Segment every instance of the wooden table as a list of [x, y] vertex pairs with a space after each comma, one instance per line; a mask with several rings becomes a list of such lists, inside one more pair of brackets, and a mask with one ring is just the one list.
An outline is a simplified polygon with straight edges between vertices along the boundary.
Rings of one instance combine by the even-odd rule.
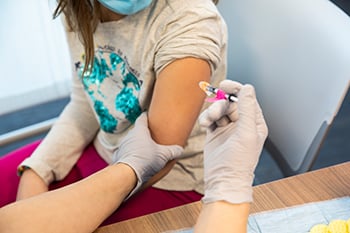
[[[340, 164], [295, 176], [290, 177], [260, 185], [254, 187], [254, 203], [252, 204], [251, 213], [253, 213], [281, 208], [317, 201], [322, 201], [345, 196], [350, 196], [350, 162]], [[145, 233], [154, 232], [162, 232], [171, 230], [175, 230], [183, 228], [193, 227], [199, 214], [201, 207], [201, 201], [193, 203], [159, 212], [136, 218], [117, 223], [107, 226], [98, 229], [95, 233], [112, 233], [121, 232], [125, 233], [134, 232], [141, 232]]]

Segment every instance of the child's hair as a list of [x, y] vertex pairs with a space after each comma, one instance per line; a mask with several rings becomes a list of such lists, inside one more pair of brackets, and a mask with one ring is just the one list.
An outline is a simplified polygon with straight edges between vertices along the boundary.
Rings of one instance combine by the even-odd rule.
[[[100, 3], [96, 0], [57, 0], [58, 4], [53, 14], [53, 18], [58, 17], [62, 12], [65, 16], [65, 19], [69, 30], [77, 32], [80, 39], [84, 47], [85, 57], [85, 61], [83, 73], [87, 72], [92, 67], [94, 58], [94, 45], [93, 34], [97, 26], [100, 19]], [[217, 4], [219, 0], [211, 0], [216, 4]]]
[[100, 15], [100, 9], [97, 0], [92, 1], [90, 0], [57, 0], [58, 4], [53, 14], [53, 18], [58, 17], [62, 12], [65, 17], [65, 21], [67, 25], [69, 30], [77, 32], [78, 35], [84, 47], [85, 56], [84, 73], [92, 67], [94, 55], [94, 45], [93, 34], [97, 26]]

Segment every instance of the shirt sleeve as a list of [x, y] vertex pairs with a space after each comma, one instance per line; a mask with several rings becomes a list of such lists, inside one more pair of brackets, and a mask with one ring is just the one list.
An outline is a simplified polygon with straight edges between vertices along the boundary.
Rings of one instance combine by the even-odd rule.
[[[18, 168], [20, 171], [23, 166], [29, 167], [33, 170], [48, 184], [55, 180], [61, 180], [67, 175], [79, 158], [82, 152], [85, 148], [94, 138], [99, 128], [98, 122], [89, 103], [81, 82], [76, 74], [74, 77], [70, 101], [61, 114], [47, 135], [38, 147], [29, 158], [25, 159]], [[75, 57], [74, 51], [81, 50], [77, 48], [78, 44], [76, 36], [72, 33], [68, 32], [67, 37], [71, 52], [71, 58]], [[73, 67], [73, 74], [75, 74], [74, 67]]]
[[163, 27], [162, 33], [159, 37], [160, 39], [156, 47], [155, 68], [157, 75], [166, 66], [174, 60], [186, 57], [194, 57], [203, 59], [209, 62], [212, 73], [213, 74], [221, 60], [226, 58], [221, 57], [222, 53], [222, 50], [226, 48], [227, 38], [227, 30], [225, 22], [217, 10], [214, 4], [207, 4], [195, 5], [189, 0], [188, 5], [180, 6], [174, 6], [174, 12], [168, 12], [169, 17]]

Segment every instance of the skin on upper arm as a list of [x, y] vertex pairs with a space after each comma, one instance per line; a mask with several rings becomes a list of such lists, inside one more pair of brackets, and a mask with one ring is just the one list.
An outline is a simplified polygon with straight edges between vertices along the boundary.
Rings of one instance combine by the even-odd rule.
[[198, 84], [201, 80], [209, 82], [211, 74], [209, 63], [201, 59], [190, 57], [176, 60], [168, 65], [160, 72], [156, 82], [148, 115], [149, 119], [149, 126], [153, 139], [158, 143], [167, 145], [172, 144], [176, 144], [184, 146], [196, 121], [204, 102], [205, 94], [199, 87]]
[[[152, 137], [159, 144], [167, 145], [176, 144], [181, 146], [185, 146], [187, 140], [196, 121], [204, 102], [205, 94], [199, 87], [198, 82], [205, 81], [209, 82], [211, 75], [210, 67], [208, 62], [204, 60], [196, 58], [189, 57], [187, 58], [179, 59], [169, 64], [160, 72], [156, 82], [148, 115], [149, 127]], [[141, 189], [148, 187], [158, 181], [168, 173], [177, 161], [169, 161], [166, 166], [148, 181]]]

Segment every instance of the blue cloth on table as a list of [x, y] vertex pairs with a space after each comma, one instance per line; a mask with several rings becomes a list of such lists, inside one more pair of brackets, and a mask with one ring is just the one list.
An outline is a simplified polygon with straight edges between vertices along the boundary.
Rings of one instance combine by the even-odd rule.
[[[306, 204], [280, 209], [252, 214], [249, 216], [248, 223], [248, 233], [307, 233], [315, 224], [328, 224], [333, 220], [337, 219], [348, 220], [350, 217], [350, 197], [346, 197], [338, 198], [325, 201], [308, 203]], [[193, 228], [188, 229], [183, 229], [175, 231], [171, 233], [193, 233]]]

